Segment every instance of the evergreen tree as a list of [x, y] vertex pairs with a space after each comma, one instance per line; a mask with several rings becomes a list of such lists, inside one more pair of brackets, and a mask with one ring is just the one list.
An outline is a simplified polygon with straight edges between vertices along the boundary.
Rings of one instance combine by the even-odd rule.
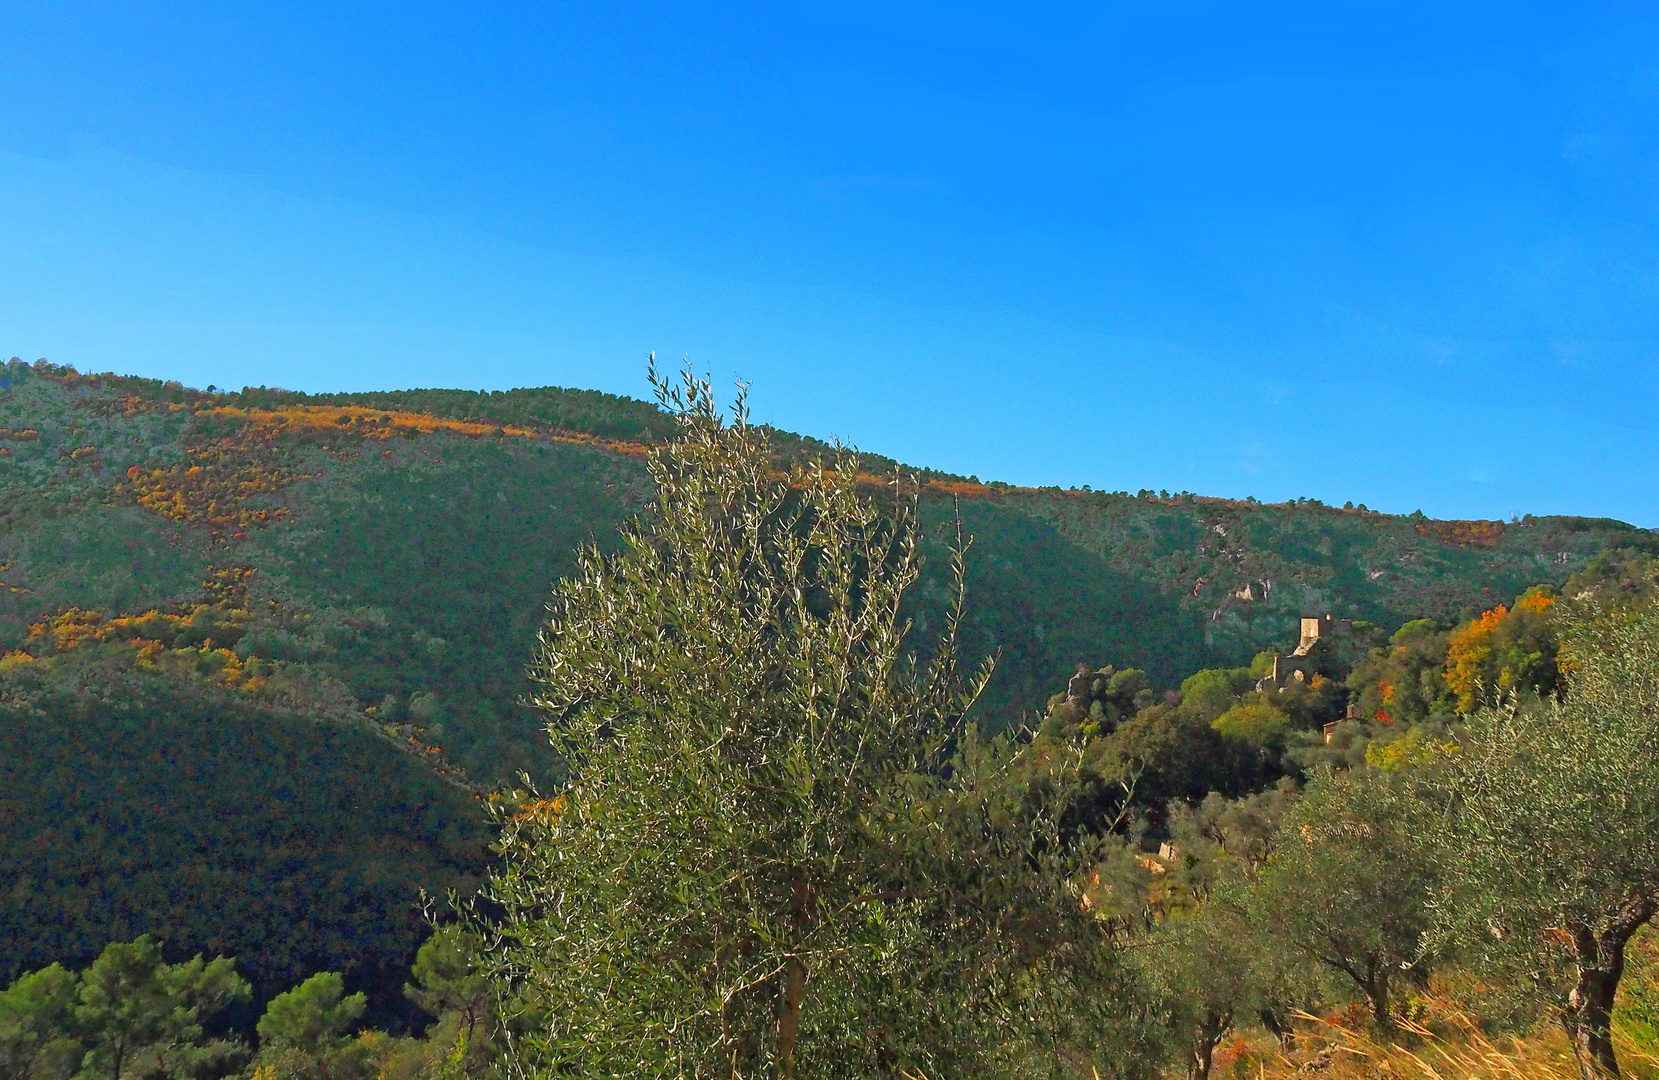
[[437, 1020], [423, 1036], [428, 1053], [442, 1052], [441, 1074], [445, 1076], [470, 1076], [486, 1071], [496, 1050], [496, 1028], [499, 1022], [494, 986], [480, 962], [481, 944], [477, 936], [462, 924], [452, 923], [437, 928], [418, 952], [412, 970], [412, 982], [406, 985], [404, 994]]
[[78, 1066], [84, 1050], [74, 1036], [74, 1010], [77, 986], [76, 976], [56, 963], [46, 968], [19, 976], [0, 996], [0, 1075], [10, 1080], [50, 1080], [67, 1076]]
[[343, 979], [337, 972], [322, 972], [310, 977], [293, 988], [272, 998], [257, 1025], [261, 1044], [256, 1073], [260, 1080], [339, 1080], [372, 1075], [374, 1069], [349, 1034], [367, 1007], [364, 993], [345, 994]]
[[75, 1022], [88, 1048], [81, 1075], [90, 1078], [224, 1076], [244, 1058], [240, 1044], [207, 1036], [202, 1021], [235, 1000], [249, 996], [250, 986], [234, 972], [232, 961], [221, 957], [207, 963], [199, 956], [180, 964], [165, 964], [160, 944], [145, 934], [132, 942], [109, 944], [81, 976], [75, 1010]]
[[493, 1002], [489, 980], [478, 964], [480, 948], [476, 937], [461, 925], [453, 923], [438, 927], [418, 951], [412, 970], [413, 982], [405, 987], [405, 995], [433, 1017], [457, 1015], [469, 1039], [491, 1011]]

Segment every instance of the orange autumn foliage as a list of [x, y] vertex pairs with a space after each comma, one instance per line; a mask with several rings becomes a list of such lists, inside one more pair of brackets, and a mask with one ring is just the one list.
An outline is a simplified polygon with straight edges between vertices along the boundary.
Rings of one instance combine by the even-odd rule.
[[[1519, 599], [1513, 612], [1504, 604], [1490, 610], [1452, 633], [1449, 641], [1444, 676], [1447, 687], [1456, 696], [1459, 712], [1469, 713], [1494, 691], [1507, 692], [1519, 689], [1530, 678], [1537, 679], [1532, 669], [1546, 661], [1553, 669], [1555, 660], [1552, 647], [1546, 660], [1542, 649], [1528, 651], [1513, 640], [1531, 632], [1536, 638], [1539, 626], [1554, 604], [1554, 597], [1543, 593], [1533, 593]], [[1501, 645], [1508, 656], [1494, 656]]]
[[146, 470], [136, 465], [129, 468], [126, 478], [139, 506], [183, 524], [205, 525], [214, 531], [245, 532], [248, 528], [280, 519], [287, 511], [280, 507], [255, 507], [243, 501], [249, 497], [274, 493], [297, 478], [293, 473], [259, 460], [237, 460], [236, 449], [222, 444], [191, 450], [192, 459], [203, 464], [179, 464], [164, 468]]
[[[187, 448], [188, 461], [161, 468], [130, 467], [126, 482], [140, 506], [180, 523], [205, 526], [215, 533], [237, 535], [286, 516], [286, 507], [250, 505], [250, 498], [273, 495], [305, 475], [284, 463], [278, 450], [284, 440], [299, 440], [342, 451], [353, 446], [402, 438], [447, 434], [473, 438], [540, 440], [598, 448], [627, 457], [642, 458], [650, 451], [644, 443], [602, 438], [587, 433], [516, 426], [354, 406], [295, 406], [272, 410], [213, 405], [190, 406], [150, 401], [128, 395], [118, 399], [117, 410], [129, 415], [145, 410], [191, 411], [194, 416], [242, 422], [231, 434]], [[932, 479], [922, 485], [928, 493], [961, 498], [988, 498], [1011, 492], [1031, 494], [1035, 489], [997, 487], [971, 482]], [[861, 473], [860, 482], [872, 487], [886, 485], [891, 478]]]
[[1395, 696], [1395, 686], [1385, 678], [1378, 682], [1378, 694], [1383, 707], [1378, 708], [1375, 712], [1373, 718], [1376, 722], [1387, 725], [1391, 725], [1396, 721], [1386, 712], [1386, 707], [1392, 704]]
[[1467, 713], [1475, 708], [1484, 677], [1484, 666], [1492, 651], [1491, 637], [1508, 614], [1508, 607], [1500, 605], [1453, 632], [1449, 642], [1444, 680], [1457, 698], [1459, 711]]
[[222, 406], [198, 410], [197, 415], [241, 419], [254, 429], [265, 431], [287, 430], [289, 434], [308, 433], [343, 434], [373, 441], [383, 441], [399, 435], [449, 433], [475, 437], [500, 437], [537, 438], [545, 434], [534, 429], [479, 422], [455, 420], [416, 413], [396, 412], [353, 406], [294, 406], [278, 410], [246, 409]]
[[[213, 406], [190, 409], [194, 416], [242, 422], [231, 434], [188, 447], [188, 461], [160, 468], [130, 467], [126, 482], [139, 506], [183, 524], [205, 526], [215, 534], [230, 533], [234, 539], [248, 530], [280, 519], [288, 513], [283, 506], [255, 505], [249, 500], [274, 494], [308, 475], [297, 471], [281, 451], [290, 440], [319, 443], [324, 450], [340, 450], [394, 438], [450, 434], [471, 438], [523, 438], [596, 446], [626, 456], [643, 457], [648, 451], [642, 444], [603, 439], [583, 433], [560, 432], [350, 406], [298, 406], [274, 410]], [[188, 406], [154, 402], [127, 396], [118, 400], [118, 409], [127, 414], [153, 410], [185, 411]]]
[[[110, 616], [93, 609], [71, 607], [34, 623], [27, 631], [24, 647], [0, 657], [0, 669], [22, 664], [47, 663], [80, 649], [98, 645], [123, 651], [134, 667], [247, 695], [268, 705], [293, 705], [297, 685], [293, 666], [237, 653], [233, 647], [256, 617], [245, 605], [243, 587], [254, 572], [249, 566], [219, 569], [202, 584], [211, 602], [186, 605], [174, 610], [156, 610]], [[441, 748], [426, 743], [418, 726], [381, 722], [373, 709], [361, 710], [349, 697], [340, 702], [355, 721], [368, 723], [370, 731], [404, 752], [420, 759], [451, 784], [475, 790], [464, 770], [445, 759]]]
[[1430, 520], [1417, 523], [1415, 528], [1419, 535], [1436, 538], [1448, 543], [1464, 546], [1496, 547], [1504, 535], [1505, 527], [1504, 522], [1483, 520], [1461, 521], [1444, 521]]
[[8, 660], [33, 660], [72, 651], [90, 644], [111, 644], [131, 648], [135, 665], [206, 679], [218, 686], [256, 693], [265, 687], [270, 665], [255, 657], [242, 657], [228, 648], [253, 618], [248, 611], [198, 603], [182, 611], [166, 612], [155, 610], [111, 617], [95, 610], [73, 607], [37, 622], [28, 628], [24, 648], [8, 655]]
[[[129, 471], [129, 480], [140, 505], [181, 523], [207, 526], [215, 533], [242, 533], [286, 516], [285, 507], [248, 508], [243, 505], [248, 496], [271, 495], [304, 476], [282, 467], [261, 449], [284, 437], [322, 443], [324, 448], [342, 450], [355, 445], [442, 434], [476, 438], [536, 440], [590, 446], [631, 458], [644, 458], [651, 449], [642, 442], [607, 438], [573, 430], [530, 427], [352, 405], [298, 405], [267, 409], [215, 404], [213, 395], [194, 393], [189, 403], [164, 402], [131, 394], [117, 394], [113, 410], [126, 415], [149, 411], [187, 412], [199, 417], [241, 421], [244, 426], [232, 436], [190, 449], [191, 462], [162, 469]], [[1088, 492], [929, 478], [920, 485], [926, 494], [970, 500], [1046, 494], [1066, 498], [1086, 497]], [[1424, 521], [1415, 525], [1418, 534], [1456, 545], [1492, 547], [1498, 544], [1507, 528], [1499, 521]], [[1246, 508], [1257, 505], [1237, 500], [1205, 497], [1192, 500], [1207, 505]], [[861, 472], [860, 484], [878, 488], [890, 482], [889, 476]], [[1151, 498], [1152, 502], [1179, 506], [1180, 498]], [[1363, 513], [1325, 507], [1332, 513]]]
[[520, 810], [511, 817], [516, 822], [549, 825], [556, 823], [568, 808], [568, 800], [563, 794], [550, 799], [533, 799], [523, 804]]

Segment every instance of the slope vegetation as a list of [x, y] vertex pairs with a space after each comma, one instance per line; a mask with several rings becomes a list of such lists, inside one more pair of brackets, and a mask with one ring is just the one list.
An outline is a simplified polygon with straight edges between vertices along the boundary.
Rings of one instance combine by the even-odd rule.
[[[28, 872], [0, 904], [0, 975], [151, 931], [184, 949], [235, 952], [273, 981], [307, 968], [402, 971], [419, 930], [411, 912], [421, 889], [465, 888], [484, 860], [480, 794], [525, 774], [545, 786], [560, 768], [526, 706], [524, 670], [552, 580], [571, 570], [580, 544], [613, 545], [619, 524], [651, 500], [640, 456], [672, 426], [653, 405], [589, 391], [540, 388], [488, 394], [441, 390], [311, 396], [268, 388], [209, 394], [170, 383], [14, 361], [0, 372], [0, 720], [4, 726], [3, 850]], [[992, 726], [1034, 717], [1079, 661], [1143, 668], [1157, 687], [1172, 687], [1197, 668], [1243, 665], [1258, 650], [1295, 643], [1299, 615], [1328, 612], [1393, 628], [1412, 618], [1459, 623], [1539, 582], [1561, 583], [1605, 548], [1659, 549], [1659, 536], [1616, 522], [1551, 517], [1512, 522], [1442, 522], [1303, 503], [1271, 505], [1174, 495], [1024, 489], [921, 471], [932, 568], [911, 599], [911, 615], [925, 630], [944, 609], [943, 546], [955, 507], [972, 538], [965, 651], [1002, 655], [980, 712]], [[780, 459], [823, 450], [812, 438], [772, 432]], [[896, 466], [866, 455], [872, 482]]]

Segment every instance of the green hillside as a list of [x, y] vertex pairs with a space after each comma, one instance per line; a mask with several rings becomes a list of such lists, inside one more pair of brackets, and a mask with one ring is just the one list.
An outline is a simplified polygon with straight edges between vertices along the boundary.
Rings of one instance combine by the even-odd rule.
[[[491, 393], [440, 390], [318, 396], [264, 389], [206, 395], [167, 383], [13, 364], [9, 399], [0, 404], [7, 454], [0, 456], [0, 552], [8, 591], [0, 596], [0, 645], [17, 647], [33, 621], [72, 605], [112, 612], [193, 601], [208, 570], [231, 563], [256, 570], [251, 587], [273, 606], [250, 626], [239, 652], [320, 667], [387, 719], [421, 724], [455, 762], [484, 779], [549, 765], [521, 707], [522, 667], [549, 583], [567, 570], [579, 542], [608, 543], [618, 522], [650, 499], [632, 442], [664, 435], [669, 422], [653, 405], [594, 392], [547, 388]], [[927, 473], [926, 517], [939, 541], [955, 495], [972, 538], [971, 647], [1005, 656], [984, 711], [993, 725], [1015, 720], [1078, 661], [1106, 658], [1144, 668], [1168, 686], [1203, 664], [1240, 662], [1260, 649], [1294, 640], [1299, 615], [1331, 612], [1391, 627], [1420, 616], [1457, 622], [1540, 581], [1559, 583], [1605, 546], [1655, 547], [1656, 534], [1604, 519], [1530, 518], [1517, 523], [1436, 521], [1306, 504], [1267, 505], [1196, 497], [1021, 489]], [[820, 443], [777, 432], [781, 455], [813, 452]], [[917, 613], [924, 621], [941, 592], [934, 581], [919, 590]], [[425, 430], [389, 418], [419, 414], [439, 421]], [[269, 409], [275, 425], [225, 414]], [[283, 414], [327, 414], [308, 423], [280, 422]], [[868, 457], [873, 472], [893, 463]]]
[[0, 852], [11, 871], [8, 891], [0, 895], [0, 952], [8, 981], [21, 968], [94, 956], [110, 940], [150, 932], [182, 948], [237, 955], [256, 984], [278, 990], [320, 968], [349, 971], [367, 983], [396, 979], [426, 932], [411, 902], [421, 891], [465, 886], [485, 868], [487, 834], [469, 798], [390, 746], [343, 723], [326, 723], [135, 669], [106, 652], [44, 670], [8, 671], [0, 711], [0, 756], [7, 774], [0, 792]]
[[[570, 571], [579, 544], [611, 545], [619, 523], [650, 503], [639, 445], [671, 430], [654, 405], [594, 392], [545, 388], [486, 394], [438, 390], [312, 396], [266, 388], [222, 393], [13, 360], [0, 375], [0, 654], [0, 722], [5, 728], [5, 849], [15, 865], [38, 866], [0, 904], [0, 974], [149, 931], [183, 948], [233, 951], [276, 981], [308, 967], [401, 970], [419, 933], [411, 914], [419, 889], [465, 888], [483, 858], [478, 794], [528, 773], [545, 786], [559, 767], [527, 707], [524, 671], [552, 580]], [[1328, 612], [1394, 629], [1412, 618], [1457, 623], [1538, 583], [1561, 583], [1607, 547], [1659, 551], [1659, 535], [1613, 521], [1538, 517], [1516, 522], [1442, 522], [1305, 503], [1268, 505], [1177, 495], [1022, 489], [921, 472], [932, 569], [910, 599], [918, 626], [935, 626], [945, 600], [942, 549], [954, 505], [972, 539], [965, 654], [1001, 653], [1000, 667], [979, 709], [993, 727], [1036, 716], [1079, 661], [1144, 668], [1158, 687], [1173, 687], [1198, 668], [1245, 664], [1258, 650], [1295, 643], [1299, 615]], [[780, 459], [822, 450], [812, 438], [773, 432]], [[894, 463], [866, 456], [872, 474]]]

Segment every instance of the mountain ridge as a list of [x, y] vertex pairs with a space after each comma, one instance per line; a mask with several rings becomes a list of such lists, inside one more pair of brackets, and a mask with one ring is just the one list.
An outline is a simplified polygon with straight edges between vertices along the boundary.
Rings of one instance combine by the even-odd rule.
[[[199, 581], [212, 563], [245, 546], [270, 581], [310, 539], [329, 563], [336, 553], [318, 532], [318, 496], [339, 496], [341, 480], [405, 528], [420, 529], [413, 502], [392, 506], [370, 488], [383, 481], [407, 496], [445, 472], [454, 492], [420, 492], [429, 503], [472, 497], [485, 485], [505, 504], [521, 470], [541, 471], [543, 493], [557, 501], [577, 476], [604, 473], [603, 485], [542, 522], [564, 526], [565, 549], [547, 551], [543, 586], [567, 563], [575, 543], [606, 541], [620, 521], [650, 499], [640, 459], [673, 429], [673, 419], [652, 403], [593, 391], [546, 387], [504, 391], [416, 390], [312, 395], [268, 387], [203, 391], [144, 377], [77, 373], [73, 368], [12, 360], [1, 377], [6, 424], [0, 434], [0, 504], [0, 548], [14, 541], [24, 517], [52, 516], [54, 498], [69, 512], [119, 518], [133, 536], [134, 564], [167, 562], [165, 549], [196, 557]], [[1157, 610], [1160, 630], [1184, 639], [1179, 661], [1136, 656], [1137, 663], [1171, 679], [1206, 650], [1225, 660], [1293, 638], [1298, 616], [1326, 611], [1396, 625], [1419, 616], [1458, 622], [1539, 582], [1560, 582], [1604, 547], [1659, 547], [1659, 534], [1609, 519], [1556, 516], [1497, 521], [1431, 519], [1297, 500], [1274, 504], [1180, 493], [1022, 487], [914, 469], [933, 536], [942, 535], [942, 506], [962, 507], [979, 549], [977, 571], [992, 591], [1050, 595], [1068, 577], [1086, 592], [1105, 581], [1122, 595], [1108, 607], [1117, 625]], [[33, 617], [80, 599], [18, 579], [0, 597], [0, 644], [12, 644]], [[1025, 611], [1010, 621], [980, 606], [987, 650], [1011, 645], [1006, 632], [1052, 626], [1059, 612]], [[820, 440], [767, 428], [782, 465], [834, 449]], [[874, 483], [903, 468], [894, 460], [864, 453], [858, 463]], [[57, 408], [107, 421], [100, 431], [52, 420], [43, 391]], [[312, 590], [316, 602], [352, 595], [353, 584], [335, 572], [332, 587]], [[1071, 651], [1111, 649], [1115, 635], [1097, 618], [1095, 646]], [[92, 607], [125, 609], [139, 598], [117, 594]], [[1006, 722], [1033, 703], [998, 703]], [[361, 543], [339, 522], [331, 534], [339, 543]], [[1044, 684], [1073, 662], [1053, 656]], [[19, 391], [37, 395], [34, 409], [17, 407]], [[358, 506], [355, 528], [369, 528], [365, 506]], [[320, 503], [347, 514], [338, 497], [323, 497]], [[0, 573], [29, 573], [13, 558]], [[40, 598], [33, 604], [16, 601], [21, 589]]]

